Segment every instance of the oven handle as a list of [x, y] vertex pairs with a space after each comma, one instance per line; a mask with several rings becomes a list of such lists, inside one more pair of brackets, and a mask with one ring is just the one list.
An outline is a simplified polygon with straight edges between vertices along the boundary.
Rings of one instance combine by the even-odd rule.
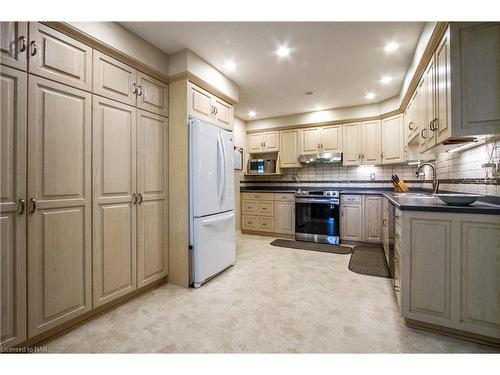
[[333, 204], [337, 205], [339, 204], [339, 200], [337, 199], [328, 200], [320, 199], [311, 199], [297, 198], [295, 202], [298, 203], [304, 203], [323, 204]]

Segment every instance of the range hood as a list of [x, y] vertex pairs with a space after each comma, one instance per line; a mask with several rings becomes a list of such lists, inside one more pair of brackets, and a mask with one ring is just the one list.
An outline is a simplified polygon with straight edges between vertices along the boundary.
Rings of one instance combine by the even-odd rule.
[[342, 153], [317, 153], [319, 154], [305, 155], [300, 155], [298, 159], [300, 163], [305, 164], [337, 164], [342, 162]]

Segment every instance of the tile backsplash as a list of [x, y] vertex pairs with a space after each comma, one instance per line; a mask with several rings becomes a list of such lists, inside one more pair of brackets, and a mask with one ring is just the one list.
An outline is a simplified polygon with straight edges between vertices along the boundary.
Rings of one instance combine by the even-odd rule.
[[[321, 186], [326, 184], [330, 186], [357, 187], [392, 187], [390, 180], [393, 173], [408, 182], [409, 187], [431, 188], [432, 171], [428, 166], [424, 168], [425, 177], [415, 177], [416, 167], [402, 164], [398, 165], [378, 166], [358, 166], [348, 167], [332, 164], [318, 164], [316, 165], [306, 165], [302, 168], [282, 169], [283, 174], [278, 176], [245, 176], [241, 183], [255, 186], [260, 182], [265, 182], [266, 186], [295, 183], [299, 186]], [[489, 171], [480, 166], [491, 159], [498, 161], [500, 157], [500, 141], [497, 140], [459, 152], [439, 154], [434, 163], [436, 167], [438, 177], [441, 182], [440, 189], [444, 190], [475, 193], [500, 196], [500, 179], [494, 179]]]

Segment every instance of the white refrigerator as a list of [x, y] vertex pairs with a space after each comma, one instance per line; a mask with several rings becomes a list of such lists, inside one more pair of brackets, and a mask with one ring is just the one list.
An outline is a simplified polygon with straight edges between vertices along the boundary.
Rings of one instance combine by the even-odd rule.
[[192, 283], [196, 289], [203, 283], [235, 263], [236, 254], [235, 249], [234, 180], [233, 155], [234, 142], [233, 133], [209, 123], [191, 117], [189, 121], [190, 189], [190, 235], [191, 269]]

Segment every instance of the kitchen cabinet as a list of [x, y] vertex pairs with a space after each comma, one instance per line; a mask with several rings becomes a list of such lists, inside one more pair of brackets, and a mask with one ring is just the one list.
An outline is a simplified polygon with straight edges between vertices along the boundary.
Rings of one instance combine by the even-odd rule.
[[242, 230], [249, 232], [260, 232], [290, 235], [294, 234], [295, 230], [295, 195], [292, 193], [252, 193], [244, 192], [241, 196], [242, 218]]
[[20, 343], [26, 339], [26, 207], [26, 168], [27, 146], [26, 142], [27, 126], [27, 73], [4, 66], [0, 66], [0, 94], [1, 98], [0, 149], [0, 245], [1, 267], [0, 271], [1, 279], [0, 304], [1, 308], [0, 341], [0, 346], [9, 347]]
[[404, 134], [403, 115], [397, 115], [382, 120], [382, 134], [381, 138], [382, 146], [381, 158], [382, 164], [388, 164], [401, 163], [405, 161], [404, 152], [405, 143]]
[[[190, 82], [188, 84], [188, 114], [205, 121], [212, 123], [229, 130], [233, 130], [234, 107], [230, 104], [207, 91]], [[279, 142], [277, 138], [275, 142]]]
[[97, 307], [136, 289], [137, 283], [136, 278], [137, 272], [136, 261], [137, 255], [136, 190], [136, 108], [94, 95], [93, 100], [93, 244], [93, 306]]
[[435, 53], [435, 123], [431, 131], [435, 131], [436, 143], [441, 143], [451, 137], [451, 99], [450, 54], [449, 31], [444, 35]]
[[369, 242], [382, 243], [382, 226], [383, 222], [382, 201], [382, 197], [378, 195], [364, 195], [363, 198], [363, 221], [364, 227], [363, 234], [363, 238], [365, 242]]
[[279, 132], [277, 131], [269, 131], [271, 132], [254, 133], [249, 135], [249, 153], [256, 153], [275, 152], [280, 150], [279, 139], [280, 141]]
[[28, 22], [0, 22], [0, 62], [4, 65], [25, 71], [27, 70], [28, 31]]
[[351, 123], [343, 125], [343, 165], [347, 166], [352, 165], [357, 165], [361, 164], [361, 123]]
[[28, 336], [32, 337], [70, 320], [90, 310], [92, 306], [91, 217], [91, 94], [84, 91], [30, 75], [28, 82], [28, 173], [28, 272]]
[[400, 249], [401, 297], [402, 314], [410, 323], [418, 326], [419, 322], [433, 324], [436, 329], [443, 327], [462, 334], [471, 334], [494, 338], [500, 337], [500, 303], [495, 291], [500, 282], [500, 265], [497, 260], [500, 256], [500, 224], [496, 215], [435, 213], [431, 212], [403, 212], [399, 219], [401, 228], [396, 230], [397, 240], [395, 247]]
[[404, 130], [404, 144], [411, 142], [418, 134], [418, 125], [416, 122], [416, 101], [417, 91], [415, 91], [412, 98], [409, 102], [404, 112], [403, 118]]
[[325, 152], [326, 153], [335, 153], [342, 152], [342, 125], [333, 125], [331, 126], [308, 128], [302, 130], [301, 145], [301, 150], [303, 154], [312, 154]]
[[92, 87], [92, 48], [46, 26], [40, 23], [34, 22], [29, 22], [29, 73], [61, 83], [83, 90], [91, 91]]
[[168, 117], [168, 85], [141, 72], [137, 72], [137, 107], [144, 110]]
[[340, 224], [341, 236], [341, 240], [363, 241], [363, 203], [361, 195], [341, 195], [341, 220]]
[[129, 66], [118, 61], [98, 51], [94, 51], [93, 58], [93, 93], [134, 106], [136, 105], [136, 99], [138, 91], [137, 84], [137, 71]]
[[295, 168], [302, 167], [298, 160], [300, 155], [299, 138], [299, 130], [285, 130], [280, 132], [280, 168]]
[[381, 164], [381, 122], [382, 121], [378, 120], [373, 121], [363, 122], [361, 128], [361, 164]]
[[286, 201], [274, 201], [274, 228], [273, 232], [283, 234], [294, 234], [295, 230], [295, 203]]
[[137, 214], [138, 229], [137, 234], [138, 241], [137, 254], [137, 285], [141, 287], [166, 276], [168, 269], [167, 244], [167, 176], [168, 134], [168, 119], [139, 109], [137, 115], [137, 189], [138, 193]]

